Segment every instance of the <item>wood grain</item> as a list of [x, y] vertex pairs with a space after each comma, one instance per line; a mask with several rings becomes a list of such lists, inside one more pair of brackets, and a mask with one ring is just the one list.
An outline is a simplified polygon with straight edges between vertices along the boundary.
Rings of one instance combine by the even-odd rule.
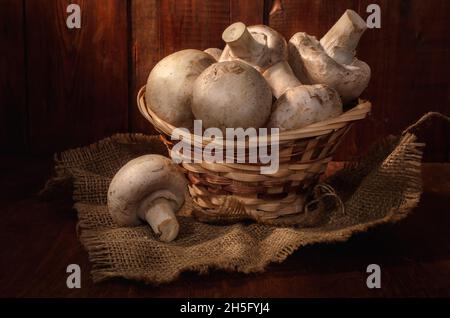
[[[50, 1], [36, 0], [26, 2], [27, 62], [28, 68], [28, 96], [30, 112], [29, 128], [31, 149], [35, 152], [51, 152], [92, 142], [116, 132], [126, 131], [128, 118], [127, 12], [126, 1], [118, 0], [91, 1], [85, 0], [72, 1], [66, 0]], [[80, 4], [82, 15], [81, 29], [71, 29], [66, 28], [67, 6], [71, 3]]]
[[[382, 28], [368, 30], [361, 40], [357, 55], [372, 67], [372, 81], [363, 96], [373, 102], [373, 112], [370, 119], [355, 126], [342, 146], [336, 158], [350, 160], [363, 152], [374, 142], [389, 134], [397, 134], [427, 111], [438, 111], [450, 115], [450, 82], [447, 77], [450, 66], [450, 25], [447, 18], [450, 14], [450, 2], [442, 0], [421, 1], [417, 0], [341, 0], [337, 1], [321, 0], [130, 0], [24, 1], [2, 0], [0, 4], [0, 40], [4, 49], [0, 59], [0, 152], [20, 152], [29, 149], [34, 153], [51, 153], [62, 149], [92, 142], [113, 133], [127, 130], [150, 133], [156, 132], [142, 117], [137, 110], [135, 99], [138, 89], [145, 84], [149, 72], [161, 58], [178, 50], [192, 48], [222, 47], [221, 33], [228, 24], [239, 20], [249, 24], [268, 23], [288, 38], [297, 31], [304, 31], [321, 37], [348, 7], [367, 18], [366, 5], [373, 3], [379, 4], [382, 11]], [[437, 124], [420, 137], [429, 144], [425, 151], [425, 161], [450, 161], [450, 146], [447, 141], [450, 131], [445, 125]], [[82, 30], [68, 30], [65, 25], [66, 7], [69, 3], [80, 3], [82, 10]]]
[[136, 101], [136, 97], [139, 90], [146, 82], [150, 71], [161, 58], [161, 29], [160, 25], [161, 7], [161, 1], [157, 0], [131, 0], [131, 34], [127, 35], [132, 38], [131, 49], [131, 86], [129, 100], [130, 130], [136, 132], [143, 132], [153, 134], [157, 132], [151, 125], [140, 113], [137, 107]]
[[[359, 56], [372, 66], [372, 80], [364, 96], [372, 100], [374, 105], [372, 119], [368, 124], [352, 134], [357, 151], [374, 139], [389, 134], [397, 134], [426, 112], [435, 110], [450, 116], [450, 81], [448, 77], [450, 66], [450, 25], [447, 20], [450, 13], [450, 1], [388, 1], [375, 1], [380, 5], [382, 12], [382, 24], [381, 29], [368, 30], [361, 42], [359, 50]], [[450, 131], [448, 125], [440, 124], [428, 128], [427, 132], [420, 137], [428, 143], [425, 152], [425, 161], [450, 161], [450, 145], [448, 138]], [[361, 0], [359, 6], [360, 14], [366, 17], [365, 8], [374, 1]]]
[[2, 0], [0, 3], [0, 46], [2, 50], [0, 57], [0, 153], [13, 152], [22, 152], [26, 151], [26, 135], [27, 131], [26, 122], [27, 118], [26, 101], [26, 80], [24, 50], [24, 36], [23, 1], [11, 0]]
[[161, 16], [162, 22], [161, 26], [162, 34], [163, 57], [179, 50], [193, 48], [203, 50], [209, 47], [222, 47], [223, 43], [221, 36], [222, 32], [230, 22], [230, 6], [229, 1], [213, 0], [209, 1], [193, 0], [178, 0], [174, 1], [163, 1], [161, 7]]
[[[398, 134], [427, 111], [439, 111], [445, 114], [450, 114], [450, 82], [447, 77], [450, 66], [450, 41], [448, 17], [450, 13], [450, 3], [446, 1], [421, 1], [381, 0], [377, 1], [365, 0], [344, 0], [336, 1], [282, 0], [280, 9], [273, 12], [269, 18], [269, 24], [280, 32], [288, 39], [295, 33], [301, 31], [314, 35], [320, 39], [346, 9], [354, 9], [365, 19], [368, 15], [365, 10], [370, 3], [378, 3], [381, 8], [381, 29], [368, 29], [359, 44], [358, 57], [366, 62], [372, 67], [372, 78], [368, 88], [362, 97], [371, 100], [373, 104], [373, 111], [370, 119], [356, 125], [342, 145], [336, 158], [349, 160], [364, 151], [375, 141], [389, 134]], [[425, 152], [425, 161], [450, 161], [449, 144], [446, 139], [450, 132], [443, 124], [428, 128], [430, 132], [423, 136], [428, 145]]]
[[264, 0], [230, 0], [230, 22], [232, 23], [240, 21], [247, 25], [264, 24]]

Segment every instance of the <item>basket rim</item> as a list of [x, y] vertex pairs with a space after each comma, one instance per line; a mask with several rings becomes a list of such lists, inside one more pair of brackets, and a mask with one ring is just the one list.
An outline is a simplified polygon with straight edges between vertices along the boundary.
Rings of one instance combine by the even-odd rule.
[[[281, 131], [277, 134], [268, 134], [267, 137], [270, 140], [274, 135], [278, 138], [280, 143], [306, 138], [316, 137], [327, 134], [344, 127], [351, 123], [365, 118], [371, 110], [372, 106], [370, 101], [359, 99], [359, 104], [338, 116], [327, 120], [314, 123], [299, 129]], [[138, 108], [142, 115], [161, 133], [171, 136], [176, 127], [165, 121], [155, 114], [150, 108], [146, 106], [145, 95], [145, 91], [146, 85], [142, 86], [137, 95], [137, 102]], [[189, 140], [191, 144], [197, 144], [201, 146], [205, 143], [214, 143], [223, 146], [226, 138], [210, 138], [202, 136], [200, 141], [197, 140], [199, 136], [192, 133], [185, 129], [177, 129], [178, 135], [184, 141]], [[237, 146], [248, 148], [248, 143], [253, 140], [251, 136], [247, 142]]]

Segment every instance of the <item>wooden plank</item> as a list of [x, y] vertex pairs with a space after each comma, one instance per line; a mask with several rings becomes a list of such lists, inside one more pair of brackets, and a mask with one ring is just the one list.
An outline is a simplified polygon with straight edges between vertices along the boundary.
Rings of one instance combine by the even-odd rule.
[[145, 84], [150, 71], [153, 67], [161, 58], [160, 16], [161, 14], [160, 1], [156, 0], [131, 0], [131, 35], [128, 35], [132, 38], [131, 51], [131, 83], [129, 108], [130, 120], [130, 130], [137, 132], [143, 132], [153, 134], [157, 133], [153, 127], [140, 113], [136, 104], [136, 97], [140, 88]]
[[[364, 96], [372, 101], [374, 106], [371, 120], [354, 135], [358, 148], [362, 148], [378, 137], [390, 134], [398, 134], [406, 127], [414, 122], [426, 112], [431, 111], [437, 111], [450, 115], [450, 82], [448, 78], [450, 67], [450, 25], [448, 21], [448, 14], [450, 10], [450, 3], [446, 1], [384, 1], [377, 1], [382, 10], [381, 29], [368, 30], [362, 39], [359, 49], [359, 55], [372, 67], [372, 80]], [[450, 150], [448, 140], [450, 133], [449, 127], [442, 124], [428, 127], [423, 138], [428, 144], [425, 150], [425, 161], [450, 161]], [[361, 0], [359, 13], [367, 17], [366, 7], [374, 1], [366, 0]]]
[[221, 36], [222, 32], [230, 24], [230, 5], [229, 1], [215, 0], [208, 1], [196, 0], [175, 0], [170, 1], [163, 1], [161, 4], [161, 30], [163, 51], [161, 55], [165, 56], [179, 50], [191, 48], [199, 49], [203, 50], [209, 47], [222, 47], [223, 43]]
[[264, 0], [230, 0], [230, 22], [232, 23], [240, 21], [248, 25], [263, 24], [264, 20]]
[[283, 0], [281, 1], [272, 1], [272, 6], [269, 12], [269, 25], [284, 35], [288, 41], [295, 32], [306, 32], [319, 38], [325, 34], [326, 32], [342, 14], [347, 8], [358, 9], [358, 0], [346, 0], [334, 1], [320, 0], [316, 1], [306, 0]]
[[[450, 67], [450, 26], [447, 15], [450, 10], [450, 3], [446, 1], [424, 1], [350, 0], [334, 1], [285, 0], [275, 1], [280, 9], [272, 11], [269, 17], [269, 24], [289, 39], [295, 32], [302, 31], [315, 35], [320, 38], [347, 8], [355, 10], [365, 19], [368, 15], [365, 10], [369, 4], [376, 3], [380, 5], [382, 13], [381, 18], [382, 24], [381, 29], [367, 30], [360, 43], [358, 50], [358, 56], [372, 67], [372, 78], [370, 84], [363, 97], [372, 101], [373, 105], [372, 117], [362, 123], [358, 123], [348, 135], [336, 158], [340, 160], [349, 160], [367, 149], [369, 145], [387, 135], [399, 133], [426, 112], [434, 110], [450, 115], [450, 85], [448, 79], [448, 71]], [[450, 132], [443, 124], [429, 128], [423, 139], [429, 142], [425, 152], [425, 159], [432, 161], [450, 161], [450, 149], [446, 139]]]
[[[26, 2], [27, 61], [28, 67], [29, 125], [31, 149], [37, 152], [51, 152], [92, 142], [114, 133], [127, 130], [128, 114], [128, 65], [127, 42], [127, 2], [122, 0], [84, 1], [66, 0], [50, 1], [37, 0]], [[82, 15], [81, 29], [69, 30], [66, 26], [66, 8], [71, 3], [80, 4]]]
[[26, 150], [26, 97], [25, 92], [26, 88], [25, 79], [24, 52], [23, 1], [11, 0], [0, 1], [0, 45], [2, 49], [0, 57], [0, 153], [22, 152]]

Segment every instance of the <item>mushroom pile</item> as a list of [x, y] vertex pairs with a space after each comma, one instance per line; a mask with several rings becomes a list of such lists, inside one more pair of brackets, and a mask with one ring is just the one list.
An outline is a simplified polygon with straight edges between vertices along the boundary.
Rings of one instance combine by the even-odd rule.
[[265, 25], [246, 26], [243, 22], [233, 23], [224, 30], [222, 38], [226, 45], [223, 50], [216, 48], [209, 48], [203, 51], [191, 49], [176, 52], [162, 59], [151, 71], [146, 87], [146, 105], [160, 118], [176, 127], [192, 128], [195, 119], [201, 120], [204, 128], [218, 128], [222, 131], [226, 128], [278, 128], [282, 131], [302, 128], [311, 124], [338, 116], [343, 112], [343, 105], [357, 99], [368, 85], [370, 78], [370, 67], [355, 57], [358, 43], [367, 26], [364, 20], [354, 10], [346, 10], [337, 22], [320, 40], [303, 32], [298, 32], [287, 42], [283, 36], [275, 30]]
[[[314, 123], [339, 116], [343, 111], [343, 105], [357, 99], [370, 82], [370, 67], [355, 57], [358, 43], [366, 28], [366, 22], [355, 12], [348, 9], [329, 31], [320, 39], [299, 31], [287, 42], [283, 36], [275, 30], [265, 25], [246, 26], [243, 22], [233, 23], [223, 31], [222, 38], [226, 45], [223, 50], [216, 48], [209, 48], [203, 51], [194, 49], [181, 50], [165, 57], [152, 69], [148, 78], [145, 94], [146, 106], [161, 119], [174, 126], [192, 129], [195, 120], [201, 120], [204, 128], [217, 128], [223, 131], [227, 128], [278, 128], [282, 131], [298, 129]], [[169, 159], [154, 155], [148, 155], [130, 161], [115, 176], [110, 185], [108, 193], [108, 208], [115, 222], [123, 226], [134, 226], [146, 221], [162, 241], [170, 242], [177, 237], [179, 227], [175, 214], [183, 203], [187, 183], [183, 175]]]

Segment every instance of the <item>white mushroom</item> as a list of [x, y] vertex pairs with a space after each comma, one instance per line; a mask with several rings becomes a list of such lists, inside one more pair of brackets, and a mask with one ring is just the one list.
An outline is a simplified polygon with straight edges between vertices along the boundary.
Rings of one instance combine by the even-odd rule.
[[262, 73], [263, 77], [265, 78], [272, 90], [273, 95], [278, 99], [287, 90], [294, 87], [302, 85], [298, 78], [296, 77], [287, 61], [281, 61], [267, 69], [266, 71]]
[[302, 83], [309, 84], [325, 84], [335, 89], [341, 97], [344, 103], [348, 102], [360, 96], [363, 91], [368, 85], [370, 78], [370, 67], [365, 63], [359, 60], [354, 57], [355, 49], [360, 38], [365, 29], [365, 23], [354, 11], [348, 10], [346, 12], [330, 31], [324, 36], [320, 42], [314, 37], [302, 32], [297, 33], [289, 40], [289, 62], [295, 74]]
[[[251, 65], [261, 72], [264, 77], [271, 88], [273, 95], [278, 99], [289, 89], [302, 85], [293, 72], [287, 61], [287, 45], [285, 40], [282, 35], [269, 27], [263, 25], [259, 25], [247, 27], [240, 21], [229, 26], [223, 33], [222, 38], [227, 43], [220, 60], [239, 60]], [[286, 102], [286, 98], [282, 99]]]
[[158, 155], [145, 155], [130, 161], [119, 170], [111, 181], [108, 191], [107, 200], [108, 209], [114, 221], [121, 226], [135, 226], [141, 224], [144, 219], [158, 236], [161, 241], [169, 242], [175, 239], [178, 234], [179, 226], [175, 214], [184, 203], [185, 193], [187, 183], [183, 174], [175, 164], [168, 158]]
[[247, 27], [243, 22], [236, 22], [226, 28], [222, 35], [223, 40], [227, 43], [221, 56], [220, 61], [230, 61], [238, 59], [251, 65], [261, 72], [265, 71], [269, 67], [283, 60], [287, 60], [287, 46], [286, 41], [281, 34], [269, 27], [264, 25], [256, 25]]
[[268, 124], [268, 127], [278, 128], [282, 131], [287, 130], [298, 129], [314, 123], [339, 116], [342, 112], [342, 104], [338, 94], [335, 90], [325, 85], [319, 84], [315, 85], [303, 85], [289, 89], [275, 102], [273, 111]]
[[194, 84], [192, 110], [196, 119], [201, 119], [202, 123], [205, 128], [216, 127], [225, 132], [225, 128], [247, 128], [251, 127], [258, 128], [265, 125], [270, 115], [272, 100], [272, 96], [270, 88], [265, 80], [259, 72], [249, 65], [239, 61], [228, 61], [214, 64], [207, 68], [197, 79]]
[[324, 35], [320, 41], [321, 44], [327, 54], [340, 64], [348, 65], [352, 63], [356, 53], [357, 46], [361, 37], [367, 28], [366, 22], [353, 10], [348, 9], [328, 32]]
[[187, 49], [171, 54], [160, 61], [152, 70], [148, 78], [145, 96], [147, 107], [151, 108], [161, 119], [177, 127], [183, 127], [190, 128], [193, 124], [193, 117], [191, 109], [193, 83], [203, 70], [212, 64], [216, 62], [212, 56], [202, 51], [191, 49]]
[[218, 48], [209, 48], [203, 51], [209, 54], [217, 61], [219, 61], [221, 55], [223, 51], [224, 50], [222, 50]]
[[285, 60], [274, 65], [264, 72], [263, 75], [269, 83], [272, 88], [273, 93], [277, 100], [274, 104], [272, 113], [269, 121], [268, 126], [274, 128], [280, 128], [281, 131], [285, 130], [298, 129], [313, 123], [338, 116], [342, 113], [342, 103], [338, 94], [335, 90], [325, 85], [303, 85], [295, 76], [289, 65]]

